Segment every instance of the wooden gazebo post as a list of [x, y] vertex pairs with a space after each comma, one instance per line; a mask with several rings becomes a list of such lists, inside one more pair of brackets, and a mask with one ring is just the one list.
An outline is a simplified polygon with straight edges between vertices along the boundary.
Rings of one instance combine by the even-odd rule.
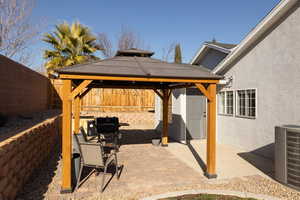
[[207, 168], [205, 174], [206, 177], [211, 178], [215, 178], [217, 177], [216, 170], [216, 83], [212, 83], [208, 84], [207, 89], [205, 88], [203, 84], [199, 83], [198, 83], [194, 85], [206, 96], [208, 104], [207, 111], [208, 109], [207, 118], [207, 164], [206, 162]]
[[71, 135], [72, 119], [71, 115], [72, 111], [72, 99], [70, 98], [71, 92], [71, 80], [63, 80], [63, 105], [62, 132], [62, 157], [63, 161], [62, 180], [62, 184], [61, 193], [67, 193], [72, 192], [71, 175], [71, 163], [72, 143], [72, 133]]
[[162, 97], [163, 103], [163, 123], [162, 140], [162, 146], [168, 146], [168, 130], [169, 122], [169, 105], [170, 89], [163, 89], [163, 99]]
[[[62, 122], [63, 127], [62, 140], [62, 155], [63, 161], [62, 180], [62, 184], [61, 193], [68, 193], [72, 192], [72, 170], [71, 166], [72, 148], [72, 101], [74, 101], [74, 132], [77, 133], [79, 132], [80, 112], [80, 106], [81, 98], [90, 90], [85, 88], [92, 82], [92, 80], [84, 80], [82, 83], [72, 90], [72, 79], [63, 79], [63, 118]], [[83, 93], [84, 88], [85, 90]]]
[[160, 97], [163, 103], [163, 127], [162, 131], [161, 142], [162, 146], [168, 146], [168, 134], [169, 128], [168, 130], [169, 122], [169, 100], [171, 93], [172, 90], [170, 89], [162, 89], [162, 92], [160, 92], [156, 89], [153, 89], [156, 94]]
[[207, 89], [210, 95], [210, 99], [208, 99], [208, 108], [207, 123], [208, 123], [207, 130], [207, 170], [205, 174], [208, 178], [215, 178], [217, 177], [216, 170], [216, 84], [210, 84]]
[[80, 96], [76, 96], [74, 102], [74, 133], [78, 134], [77, 133], [79, 132], [80, 120], [80, 114], [81, 106], [80, 108], [81, 100]]

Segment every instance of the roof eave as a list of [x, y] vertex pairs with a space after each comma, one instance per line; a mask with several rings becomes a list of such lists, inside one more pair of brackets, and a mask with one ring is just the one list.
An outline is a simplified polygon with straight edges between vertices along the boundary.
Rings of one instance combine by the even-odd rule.
[[103, 76], [110, 77], [108, 76], [115, 77], [127, 77], [134, 78], [132, 77], [145, 78], [157, 78], [174, 79], [180, 79], [203, 80], [219, 80], [225, 77], [217, 75], [216, 75], [213, 77], [208, 77], [210, 76], [204, 77], [205, 76], [201, 77], [175, 77], [177, 76], [172, 77], [168, 76], [169, 77], [163, 76], [151, 76], [133, 75], [124, 75], [108, 74], [90, 73], [85, 73], [67, 72], [60, 72], [59, 75], [66, 75], [83, 76]]
[[228, 49], [217, 45], [211, 44], [207, 44], [209, 43], [205, 44], [209, 47], [222, 52], [224, 53], [228, 53], [227, 54], [231, 52], [231, 49]]

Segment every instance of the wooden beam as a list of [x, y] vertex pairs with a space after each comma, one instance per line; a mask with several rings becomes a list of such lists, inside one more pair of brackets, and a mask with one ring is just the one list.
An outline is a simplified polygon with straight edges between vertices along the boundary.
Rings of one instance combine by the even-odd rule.
[[216, 170], [216, 84], [210, 84], [207, 91], [208, 91], [210, 98], [208, 101], [208, 105], [207, 122], [208, 123], [207, 130], [207, 170], [205, 174], [208, 178], [215, 178], [217, 177]]
[[87, 75], [78, 75], [64, 74], [60, 74], [60, 78], [63, 79], [73, 79], [92, 80], [102, 80], [121, 81], [129, 81], [148, 82], [175, 82], [194, 83], [218, 83], [219, 81], [220, 80], [208, 79], [189, 79], [181, 78], [183, 79], [173, 78], [164, 78], [144, 77], [125, 77], [111, 76], [107, 76]]
[[153, 90], [163, 101], [163, 94], [160, 93], [157, 89], [153, 89]]
[[71, 122], [72, 102], [70, 98], [69, 99], [71, 92], [71, 80], [63, 80], [63, 115], [62, 124], [63, 128], [62, 139], [62, 158], [63, 162], [62, 177], [62, 183], [61, 192], [63, 193], [67, 193], [72, 192], [71, 175], [71, 161], [72, 145]]
[[167, 89], [163, 89], [163, 123], [162, 140], [162, 146], [168, 146], [168, 119], [169, 103], [169, 98], [168, 93], [169, 95], [169, 90]]
[[83, 91], [83, 89], [84, 89], [93, 81], [91, 80], [84, 80], [82, 83], [73, 90], [70, 96], [71, 99], [74, 99], [77, 95]]
[[198, 84], [195, 84], [198, 89], [206, 96], [208, 100], [211, 100], [211, 95], [210, 97], [211, 94], [207, 91], [209, 90], [206, 90], [204, 86], [200, 83], [196, 83]]
[[89, 86], [89, 87], [96, 88], [103, 88], [120, 89], [147, 89], [151, 90], [155, 89], [159, 89], [163, 88], [160, 86], [156, 86], [152, 85], [148, 86], [142, 85], [102, 85], [92, 84], [90, 85]]
[[80, 119], [80, 106], [81, 100], [79, 96], [76, 96], [74, 102], [74, 133], [77, 134], [79, 133]]
[[90, 87], [88, 88], [86, 88], [85, 91], [83, 91], [79, 96], [81, 100], [92, 88]]
[[175, 89], [188, 88], [193, 86], [195, 84], [188, 83], [190, 84], [184, 84], [172, 85], [167, 88], [171, 89]]

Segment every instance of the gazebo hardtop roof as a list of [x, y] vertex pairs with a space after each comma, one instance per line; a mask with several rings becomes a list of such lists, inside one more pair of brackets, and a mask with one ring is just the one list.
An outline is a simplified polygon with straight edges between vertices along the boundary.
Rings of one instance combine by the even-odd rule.
[[166, 78], [191, 79], [207, 79], [218, 80], [222, 78], [222, 77], [213, 74], [207, 69], [203, 67], [189, 64], [184, 64], [170, 63], [149, 57], [154, 54], [153, 52], [132, 50], [126, 50], [124, 51], [118, 51], [115, 57], [102, 60], [94, 62], [76, 65], [70, 67], [66, 67], [56, 70], [59, 74], [86, 75], [116, 76], [119, 77], [142, 77], [149, 78], [147, 77]]

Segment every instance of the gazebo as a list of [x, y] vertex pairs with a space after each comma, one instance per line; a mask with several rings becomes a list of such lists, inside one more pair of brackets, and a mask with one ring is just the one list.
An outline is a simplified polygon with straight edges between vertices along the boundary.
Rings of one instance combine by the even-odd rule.
[[[62, 184], [61, 193], [72, 192], [71, 176], [72, 142], [72, 133], [78, 133], [79, 129], [80, 111], [81, 99], [88, 93], [91, 88], [112, 88], [135, 89], [152, 89], [163, 100], [163, 117], [162, 146], [168, 146], [168, 119], [169, 99], [172, 89], [180, 88], [197, 87], [208, 100], [207, 115], [207, 166], [205, 174], [208, 178], [216, 178], [216, 88], [217, 84], [222, 77], [213, 74], [208, 70], [200, 66], [196, 66], [188, 64], [179, 64], [166, 62], [150, 57], [155, 53], [136, 49], [130, 49], [128, 50], [118, 51], [115, 57], [84, 64], [81, 64], [63, 68], [56, 70], [57, 76], [63, 80], [63, 113], [62, 152], [63, 165], [62, 176]], [[72, 131], [72, 115], [74, 118], [74, 128]]]

